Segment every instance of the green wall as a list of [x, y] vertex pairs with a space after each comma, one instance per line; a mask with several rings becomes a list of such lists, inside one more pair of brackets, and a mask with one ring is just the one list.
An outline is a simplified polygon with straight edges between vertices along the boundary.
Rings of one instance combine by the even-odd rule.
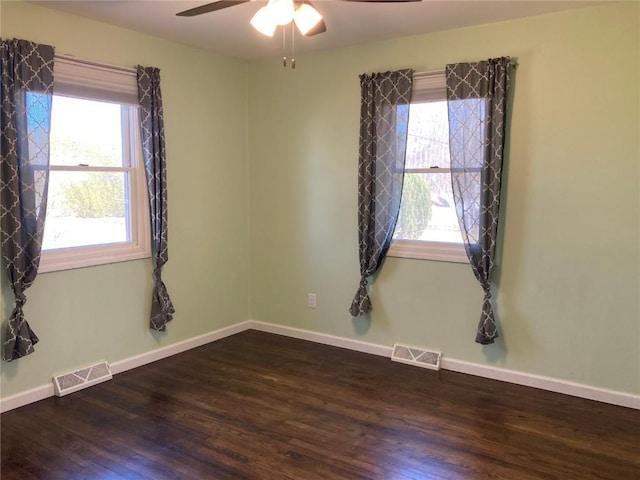
[[[275, 59], [249, 64], [249, 131], [251, 238], [251, 318], [386, 345], [402, 342], [440, 350], [448, 357], [632, 393], [640, 394], [639, 221], [639, 4], [630, 2], [604, 5], [526, 19], [398, 39], [298, 57], [296, 71], [283, 69]], [[502, 248], [496, 273], [498, 318], [502, 337], [496, 344], [484, 347], [473, 343], [483, 295], [468, 265], [388, 258], [372, 289], [373, 311], [369, 318], [353, 320], [347, 311], [358, 283], [358, 267], [356, 198], [359, 107], [359, 73], [409, 67], [419, 71], [443, 70], [445, 64], [508, 55], [518, 60], [504, 200]], [[306, 293], [316, 292], [318, 309], [306, 309]]]
[[[3, 397], [48, 383], [52, 376], [102, 359], [114, 362], [245, 320], [249, 317], [247, 152], [246, 63], [115, 27], [23, 3], [1, 2], [1, 33], [4, 38], [17, 37], [54, 45], [57, 52], [109, 64], [131, 67], [139, 64], [161, 68], [168, 164], [169, 214], [169, 244], [170, 258], [163, 275], [177, 311], [165, 334], [152, 333], [148, 328], [151, 287], [151, 268], [150, 259], [39, 275], [33, 287], [27, 291], [28, 301], [24, 311], [40, 341], [34, 354], [10, 363], [2, 362], [1, 393]], [[13, 301], [7, 282], [3, 276], [3, 321], [8, 317]]]
[[[413, 37], [300, 56], [296, 71], [284, 70], [276, 59], [248, 63], [24, 3], [1, 2], [2, 37], [18, 37], [55, 45], [58, 52], [115, 65], [151, 65], [161, 67], [168, 152], [170, 259], [164, 276], [178, 313], [165, 334], [151, 333], [147, 328], [150, 288], [150, 260], [40, 275], [28, 293], [27, 316], [41, 339], [34, 354], [11, 363], [2, 362], [2, 398], [50, 382], [50, 376], [103, 359], [113, 362], [251, 318], [386, 345], [403, 342], [442, 350], [445, 356], [632, 393], [640, 393], [639, 135], [640, 131], [638, 4], [634, 2], [610, 4], [521, 20]], [[506, 54], [519, 60], [504, 194], [503, 245], [496, 274], [498, 315], [502, 336], [496, 345], [482, 347], [473, 342], [483, 295], [468, 265], [389, 258], [371, 290], [375, 309], [370, 318], [353, 320], [347, 311], [358, 282], [356, 187], [360, 73], [408, 67], [421, 71], [442, 69], [447, 62], [478, 60]], [[7, 318], [13, 298], [2, 276], [2, 317]], [[306, 309], [306, 293], [318, 294], [318, 309]]]

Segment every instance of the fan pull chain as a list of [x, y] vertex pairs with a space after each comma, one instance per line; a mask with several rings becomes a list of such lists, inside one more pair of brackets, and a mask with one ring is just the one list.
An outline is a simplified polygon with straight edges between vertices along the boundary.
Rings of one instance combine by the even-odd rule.
[[296, 68], [295, 59], [295, 31], [294, 22], [291, 22], [291, 35], [292, 39], [291, 41], [292, 45], [291, 60], [291, 68], [294, 69]]
[[[293, 22], [291, 24], [291, 51], [290, 64], [292, 69], [296, 69], [295, 52], [295, 28]], [[282, 63], [283, 68], [286, 68], [288, 60], [287, 57], [286, 27], [286, 26], [285, 25], [282, 29], [283, 52]]]
[[283, 35], [282, 34], [283, 42], [283, 53], [282, 64], [285, 69], [287, 65], [286, 48], [286, 29], [282, 27], [282, 31]]

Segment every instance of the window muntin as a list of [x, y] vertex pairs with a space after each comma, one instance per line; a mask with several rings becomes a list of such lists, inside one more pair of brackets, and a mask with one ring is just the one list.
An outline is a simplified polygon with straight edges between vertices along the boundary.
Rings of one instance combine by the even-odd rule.
[[[54, 91], [64, 92], [53, 96], [50, 142], [49, 191], [40, 272], [47, 272], [150, 257], [149, 215], [138, 123], [138, 107], [129, 103], [133, 96], [105, 90], [105, 77], [110, 73], [100, 66], [99, 76], [92, 65], [70, 62], [61, 62], [66, 71], [59, 77], [72, 83], [54, 84]], [[123, 88], [124, 81], [117, 82], [115, 89], [132, 91], [136, 87], [135, 74], [130, 74], [130, 83]], [[100, 79], [101, 84], [92, 85], [91, 74]], [[116, 71], [117, 79], [124, 78], [122, 71]], [[77, 90], [73, 82], [82, 85]]]
[[464, 248], [457, 218], [451, 183], [451, 172], [449, 148], [449, 130], [444, 73], [440, 73], [414, 78], [414, 92], [410, 109], [404, 183], [400, 213], [389, 252], [390, 256], [460, 262], [468, 262]]

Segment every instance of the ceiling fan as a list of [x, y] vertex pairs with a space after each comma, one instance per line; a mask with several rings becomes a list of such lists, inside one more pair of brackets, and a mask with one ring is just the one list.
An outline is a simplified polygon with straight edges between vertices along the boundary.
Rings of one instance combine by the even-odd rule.
[[[251, 20], [252, 26], [261, 33], [272, 37], [278, 25], [285, 25], [294, 22], [302, 34], [306, 36], [316, 35], [326, 31], [326, 26], [322, 17], [309, 0], [268, 0], [267, 4], [258, 11]], [[235, 6], [255, 0], [220, 0], [180, 12], [175, 15], [187, 17], [195, 16]], [[365, 3], [394, 3], [417, 2], [422, 0], [335, 0]]]

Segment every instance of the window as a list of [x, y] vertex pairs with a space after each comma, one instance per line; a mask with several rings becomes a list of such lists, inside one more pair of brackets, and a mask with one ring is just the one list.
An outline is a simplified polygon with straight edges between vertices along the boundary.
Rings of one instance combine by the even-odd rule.
[[136, 73], [56, 57], [54, 69], [54, 91], [51, 122], [50, 145], [49, 190], [40, 271], [45, 272], [103, 264], [150, 257], [149, 215], [138, 118]]
[[459, 262], [468, 262], [459, 228], [452, 191], [449, 149], [449, 135], [445, 77], [444, 72], [431, 74], [419, 75], [414, 76], [413, 92], [409, 119], [407, 147], [403, 189], [400, 213], [388, 256]]

